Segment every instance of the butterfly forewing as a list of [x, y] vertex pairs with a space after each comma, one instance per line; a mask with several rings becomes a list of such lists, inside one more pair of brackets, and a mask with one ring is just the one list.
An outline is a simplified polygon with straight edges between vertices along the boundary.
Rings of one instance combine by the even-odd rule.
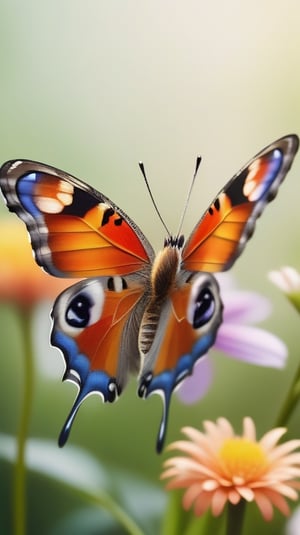
[[27, 225], [37, 262], [53, 275], [72, 277], [90, 277], [100, 275], [123, 275], [147, 269], [154, 255], [152, 248], [140, 230], [129, 217], [106, 197], [77, 179], [57, 169], [35, 162], [21, 160], [8, 162], [1, 168], [0, 181], [2, 190], [6, 198], [9, 209], [17, 214]]
[[290, 168], [294, 157], [298, 149], [298, 136], [291, 135], [280, 139], [267, 147], [251, 160], [238, 174], [233, 177], [221, 191], [194, 229], [183, 250], [183, 263], [185, 268], [194, 271], [200, 271], [217, 272], [229, 269], [236, 259], [241, 253], [247, 241], [252, 235], [256, 220], [260, 215], [267, 203], [274, 198], [282, 181]]

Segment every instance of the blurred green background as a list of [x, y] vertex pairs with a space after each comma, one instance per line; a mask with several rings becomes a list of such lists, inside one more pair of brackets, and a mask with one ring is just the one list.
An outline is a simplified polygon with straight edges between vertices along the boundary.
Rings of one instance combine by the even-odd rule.
[[[268, 143], [285, 134], [300, 133], [300, 2], [272, 0], [244, 2], [170, 1], [65, 0], [48, 2], [3, 0], [0, 4], [0, 50], [1, 82], [0, 87], [1, 159], [26, 158], [49, 163], [81, 178], [103, 192], [134, 219], [157, 249], [163, 245], [164, 232], [151, 204], [136, 162], [144, 160], [153, 193], [168, 227], [176, 232], [197, 154], [202, 154], [203, 160], [183, 229], [188, 233], [221, 187], [245, 162]], [[181, 425], [192, 424], [200, 426], [203, 419], [227, 416], [238, 428], [244, 415], [254, 416], [261, 434], [272, 425], [298, 362], [299, 329], [295, 313], [283, 297], [267, 280], [267, 272], [286, 264], [300, 268], [299, 241], [300, 161], [298, 157], [277, 199], [266, 211], [255, 235], [233, 271], [241, 287], [260, 292], [272, 299], [274, 306], [272, 318], [264, 325], [288, 344], [290, 354], [287, 368], [282, 372], [242, 364], [214, 354], [215, 381], [206, 399], [192, 407], [183, 406], [174, 396], [167, 440], [178, 438]], [[70, 444], [83, 446], [107, 466], [157, 483], [163, 456], [156, 456], [154, 446], [161, 410], [159, 397], [144, 402], [136, 398], [136, 385], [134, 380], [116, 405], [103, 406], [96, 396], [89, 398], [81, 409], [70, 438]], [[50, 302], [37, 313], [35, 335], [37, 365], [30, 436], [55, 440], [75, 395], [75, 386], [60, 384], [63, 364], [58, 351], [48, 347]], [[23, 361], [18, 325], [11, 307], [2, 304], [0, 310], [1, 369], [0, 378], [0, 431], [14, 435], [17, 429], [22, 387]], [[63, 488], [44, 477], [30, 474], [28, 478], [28, 531], [30, 535], [59, 533], [57, 526], [85, 505]], [[3, 461], [0, 465], [0, 532], [11, 533], [11, 467]], [[291, 433], [299, 437], [300, 411], [291, 420]], [[81, 533], [107, 533], [86, 527]], [[0, 216], [7, 216], [7, 210], [2, 202]], [[51, 377], [43, 371], [51, 361]]]

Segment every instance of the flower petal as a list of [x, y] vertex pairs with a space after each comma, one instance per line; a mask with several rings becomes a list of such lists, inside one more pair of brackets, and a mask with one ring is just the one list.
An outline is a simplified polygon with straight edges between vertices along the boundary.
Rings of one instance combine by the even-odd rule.
[[269, 280], [285, 293], [290, 293], [294, 291], [300, 291], [300, 275], [297, 270], [292, 267], [284, 266], [278, 271], [272, 271], [268, 273]]
[[298, 439], [294, 439], [277, 446], [269, 453], [269, 458], [272, 462], [277, 461], [292, 451], [300, 447], [300, 440]]
[[217, 423], [221, 434], [223, 438], [226, 438], [233, 437], [235, 433], [233, 428], [229, 421], [225, 418], [224, 417], [220, 417], [217, 419]]
[[271, 521], [273, 516], [273, 507], [271, 502], [269, 498], [264, 491], [256, 491], [255, 494], [255, 501], [261, 512], [263, 517], [266, 521]]
[[231, 504], [232, 503], [234, 505], [238, 504], [240, 501], [241, 497], [239, 493], [237, 492], [235, 488], [230, 488], [228, 492], [228, 498]]
[[255, 425], [253, 419], [249, 417], [245, 417], [243, 421], [243, 436], [249, 440], [253, 442], [257, 441], [256, 440], [256, 430]]
[[220, 327], [217, 336], [215, 344], [216, 348], [223, 351], [229, 356], [253, 364], [270, 367], [281, 368], [285, 365], [287, 354], [287, 347], [279, 338], [272, 334], [256, 327], [240, 325], [228, 324], [223, 323]]
[[221, 295], [224, 306], [223, 317], [223, 321], [230, 323], [256, 323], [265, 319], [270, 315], [272, 307], [270, 301], [265, 297], [257, 293], [246, 291], [235, 291], [227, 292], [221, 291]]
[[193, 483], [187, 490], [184, 495], [183, 500], [183, 505], [185, 509], [189, 509], [198, 497], [201, 492], [202, 494], [202, 484], [198, 483]]
[[[194, 509], [196, 516], [200, 516], [205, 513], [211, 504], [211, 500], [213, 495], [213, 493], [205, 492], [201, 492], [197, 497], [195, 503]], [[186, 509], [186, 504], [184, 504], [184, 505]]]
[[254, 496], [255, 496], [253, 489], [246, 487], [238, 487], [238, 489], [237, 489], [239, 493], [246, 501], [251, 502], [254, 500]]
[[278, 442], [281, 437], [286, 433], [287, 429], [284, 427], [278, 427], [271, 430], [264, 434], [260, 441], [259, 441], [261, 445], [265, 450], [267, 452], [271, 451]]
[[219, 516], [222, 512], [228, 498], [228, 493], [222, 489], [220, 487], [219, 489], [215, 491], [212, 497], [212, 501], [211, 505], [212, 511], [213, 516]]
[[194, 367], [192, 375], [188, 376], [181, 384], [176, 392], [181, 401], [187, 404], [192, 404], [200, 399], [205, 396], [211, 384], [213, 375], [213, 369], [212, 362], [210, 358], [205, 356], [198, 361]]
[[266, 489], [264, 492], [265, 497], [270, 500], [270, 503], [276, 507], [287, 517], [290, 511], [289, 507], [285, 499], [282, 495], [275, 491], [271, 489]]

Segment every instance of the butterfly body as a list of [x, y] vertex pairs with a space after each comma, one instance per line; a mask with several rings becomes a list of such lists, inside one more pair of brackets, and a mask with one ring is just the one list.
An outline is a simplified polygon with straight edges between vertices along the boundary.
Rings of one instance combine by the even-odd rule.
[[138, 376], [138, 395], [143, 398], [158, 392], [165, 403], [157, 441], [157, 450], [161, 450], [164, 441], [172, 392], [193, 369], [194, 365], [213, 344], [222, 320], [222, 306], [218, 284], [212, 273], [229, 269], [241, 252], [253, 232], [256, 221], [266, 205], [276, 194], [279, 186], [289, 169], [298, 148], [298, 136], [291, 135], [280, 139], [264, 149], [236, 174], [221, 191], [197, 224], [185, 243], [183, 236], [168, 236], [161, 251], [156, 255], [140, 229], [126, 214], [104, 195], [76, 178], [53, 167], [26, 160], [9, 161], [0, 169], [0, 186], [9, 209], [17, 214], [26, 224], [37, 263], [52, 275], [84, 279], [67, 289], [57, 298], [52, 311], [53, 325], [50, 342], [62, 351], [66, 365], [64, 379], [74, 382], [78, 387], [78, 394], [59, 438], [60, 446], [67, 440], [74, 418], [81, 404], [88, 395], [96, 393], [106, 402], [113, 402], [120, 396], [131, 374]]
[[142, 319], [139, 336], [139, 348], [142, 355], [147, 354], [151, 347], [153, 340], [161, 314], [162, 309], [171, 292], [176, 286], [176, 278], [178, 273], [180, 261], [180, 250], [176, 247], [165, 246], [163, 250], [159, 252], [155, 258], [150, 275], [149, 302], [148, 302]]

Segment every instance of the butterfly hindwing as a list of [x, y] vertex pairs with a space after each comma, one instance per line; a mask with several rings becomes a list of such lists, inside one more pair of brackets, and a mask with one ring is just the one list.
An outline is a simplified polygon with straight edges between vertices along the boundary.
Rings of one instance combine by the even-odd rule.
[[128, 216], [105, 196], [74, 177], [52, 167], [42, 164], [25, 160], [9, 161], [1, 167], [0, 184], [10, 210], [15, 212], [25, 223], [29, 232], [37, 263], [46, 269], [51, 275], [71, 277], [88, 277], [104, 275], [123, 275], [136, 272], [148, 266], [154, 255], [152, 248], [140, 230]]
[[74, 382], [79, 387], [79, 392], [60, 436], [60, 445], [64, 445], [70, 431], [71, 425], [80, 405], [85, 398], [92, 393], [98, 393], [104, 402], [115, 400], [121, 392], [127, 382], [129, 373], [138, 371], [140, 362], [137, 342], [138, 336], [138, 327], [141, 311], [138, 304], [144, 290], [143, 286], [136, 281], [118, 277], [104, 277], [80, 282], [67, 289], [57, 298], [52, 312], [53, 324], [51, 339], [52, 344], [60, 349], [63, 353], [66, 365], [64, 379]]
[[219, 289], [216, 279], [208, 273], [194, 275], [185, 273], [183, 280], [178, 281], [178, 287], [174, 289], [162, 308], [160, 317], [155, 336], [149, 351], [145, 356], [140, 375], [139, 396], [145, 397], [158, 392], [163, 399], [163, 414], [157, 440], [157, 451], [160, 452], [163, 446], [167, 425], [170, 401], [172, 393], [177, 386], [187, 375], [191, 374], [195, 363], [204, 355], [213, 344], [216, 336], [217, 330], [222, 320], [222, 305], [219, 293]]
[[268, 202], [274, 198], [282, 181], [290, 168], [294, 157], [298, 149], [298, 136], [291, 135], [280, 139], [267, 147], [259, 153], [234, 176], [221, 191], [194, 229], [183, 250], [183, 259], [184, 267], [189, 270], [215, 272], [228, 270], [242, 251], [247, 241], [251, 236], [254, 230], [256, 220], [260, 215]]

